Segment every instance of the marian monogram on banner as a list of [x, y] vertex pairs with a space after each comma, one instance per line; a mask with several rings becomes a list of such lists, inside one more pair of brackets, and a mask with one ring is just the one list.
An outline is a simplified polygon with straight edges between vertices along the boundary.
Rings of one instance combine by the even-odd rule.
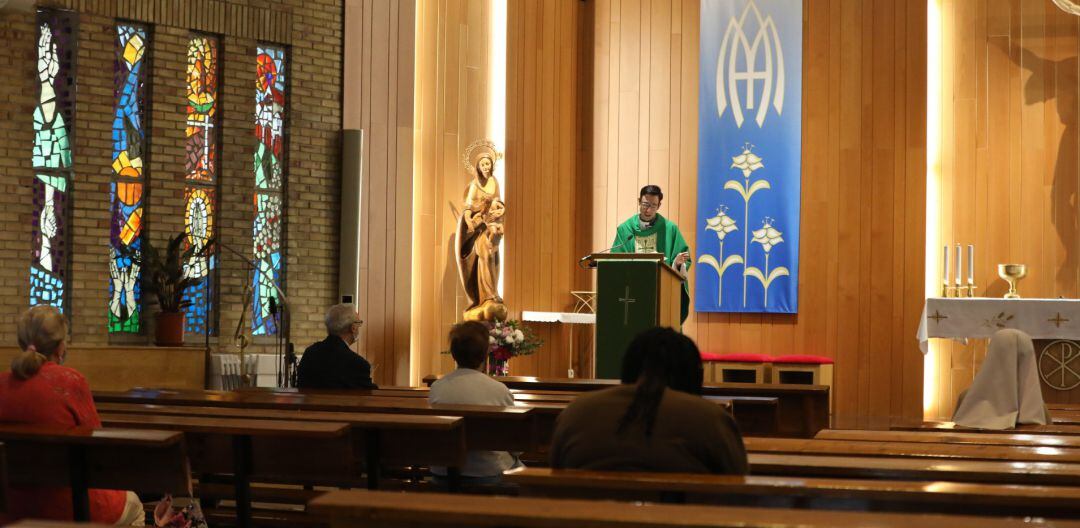
[[801, 183], [801, 110], [802, 2], [798, 0], [702, 0], [698, 216], [698, 240], [694, 306], [697, 311], [795, 313], [797, 309], [799, 214]]

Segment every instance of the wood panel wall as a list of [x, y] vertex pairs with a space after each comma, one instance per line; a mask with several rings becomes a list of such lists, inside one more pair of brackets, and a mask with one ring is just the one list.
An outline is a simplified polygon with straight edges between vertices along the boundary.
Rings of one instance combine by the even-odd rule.
[[[884, 427], [895, 417], [921, 417], [922, 359], [914, 339], [923, 300], [925, 214], [926, 4], [925, 0], [804, 2], [803, 99], [803, 179], [800, 311], [799, 315], [724, 314], [692, 314], [684, 329], [704, 350], [717, 353], [760, 352], [774, 355], [804, 353], [825, 355], [836, 359], [834, 424], [841, 426]], [[638, 188], [649, 182], [666, 190], [661, 212], [678, 223], [692, 248], [696, 239], [699, 0], [598, 0], [587, 3], [585, 22], [592, 30], [591, 78], [592, 130], [585, 156], [592, 161], [585, 176], [592, 180], [592, 247], [609, 245], [616, 225], [634, 213]]]
[[413, 157], [413, 102], [416, 5], [413, 0], [348, 0], [345, 6], [345, 56], [344, 127], [364, 130], [361, 188], [360, 274], [358, 308], [365, 322], [357, 350], [375, 365], [374, 380], [381, 384], [407, 384], [409, 372], [412, 227]]
[[[588, 202], [580, 191], [583, 186], [577, 175], [580, 116], [579, 105], [579, 21], [583, 3], [578, 0], [525, 0], [508, 2], [507, 103], [506, 199], [509, 213], [506, 222], [505, 299], [515, 319], [522, 310], [570, 311], [574, 305], [570, 290], [587, 282], [588, 274], [576, 266], [577, 259], [587, 251], [577, 246], [590, 222]], [[580, 359], [569, 354], [570, 330], [561, 325], [536, 323], [530, 325], [545, 342], [542, 352], [513, 359], [510, 367], [513, 374], [566, 377], [569, 368], [582, 373]], [[589, 336], [592, 330], [588, 325], [578, 328], [577, 336]]]
[[[467, 301], [459, 282], [452, 247], [457, 218], [470, 177], [461, 162], [464, 149], [476, 139], [487, 138], [489, 95], [488, 76], [490, 17], [488, 0], [418, 0], [416, 7], [416, 58], [413, 178], [412, 281], [411, 313], [412, 383], [419, 383], [419, 378], [430, 373], [445, 373], [452, 369], [453, 362], [449, 355], [439, 353], [447, 349], [446, 336], [451, 326], [460, 320]], [[511, 204], [508, 213], [512, 218], [515, 212]]]
[[[1078, 106], [1077, 54], [1080, 49], [1080, 19], [1058, 9], [1050, 0], [939, 0], [942, 43], [941, 88], [942, 113], [939, 126], [941, 137], [940, 177], [935, 183], [941, 201], [935, 207], [941, 221], [935, 227], [943, 243], [976, 244], [975, 273], [980, 295], [1001, 297], [1008, 285], [997, 277], [997, 263], [1014, 262], [1027, 264], [1029, 276], [1021, 281], [1018, 289], [1023, 297], [1076, 298], [1080, 292], [1080, 232], [1077, 214], [1077, 192], [1080, 188], [1077, 155], [1080, 139], [1077, 132]], [[932, 341], [932, 356], [937, 376], [933, 389], [935, 404], [927, 414], [933, 417], [951, 416], [957, 396], [969, 386], [986, 352], [985, 341], [965, 346], [948, 341]], [[936, 259], [932, 268], [936, 277], [941, 277], [941, 263]]]

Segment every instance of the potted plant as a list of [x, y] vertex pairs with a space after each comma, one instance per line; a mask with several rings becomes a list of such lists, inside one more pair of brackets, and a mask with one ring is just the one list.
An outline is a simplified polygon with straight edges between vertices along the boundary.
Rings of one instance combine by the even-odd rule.
[[200, 279], [188, 277], [185, 268], [185, 264], [208, 253], [215, 240], [210, 239], [200, 247], [188, 244], [185, 248], [186, 233], [182, 232], [170, 239], [163, 255], [153, 246], [148, 237], [143, 239], [141, 251], [131, 257], [142, 269], [142, 285], [143, 291], [156, 296], [160, 310], [156, 315], [155, 345], [164, 346], [182, 346], [184, 342], [185, 310], [192, 303], [184, 298], [184, 293], [188, 288], [197, 283]]

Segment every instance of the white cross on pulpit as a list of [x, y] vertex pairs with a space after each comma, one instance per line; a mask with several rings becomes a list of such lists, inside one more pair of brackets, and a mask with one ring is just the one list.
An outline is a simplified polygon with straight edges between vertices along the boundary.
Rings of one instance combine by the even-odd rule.
[[624, 304], [624, 326], [628, 324], [629, 304], [636, 302], [636, 299], [630, 298], [629, 286], [626, 286], [624, 297], [617, 299]]

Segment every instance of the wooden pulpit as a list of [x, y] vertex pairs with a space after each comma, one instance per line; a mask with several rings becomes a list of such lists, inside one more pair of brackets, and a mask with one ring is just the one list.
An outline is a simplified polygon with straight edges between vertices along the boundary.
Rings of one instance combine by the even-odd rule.
[[620, 379], [623, 355], [631, 340], [641, 331], [658, 326], [667, 326], [681, 332], [680, 310], [683, 277], [673, 268], [664, 262], [664, 255], [660, 253], [594, 253], [586, 259], [598, 269], [596, 311], [594, 377], [602, 379]]

